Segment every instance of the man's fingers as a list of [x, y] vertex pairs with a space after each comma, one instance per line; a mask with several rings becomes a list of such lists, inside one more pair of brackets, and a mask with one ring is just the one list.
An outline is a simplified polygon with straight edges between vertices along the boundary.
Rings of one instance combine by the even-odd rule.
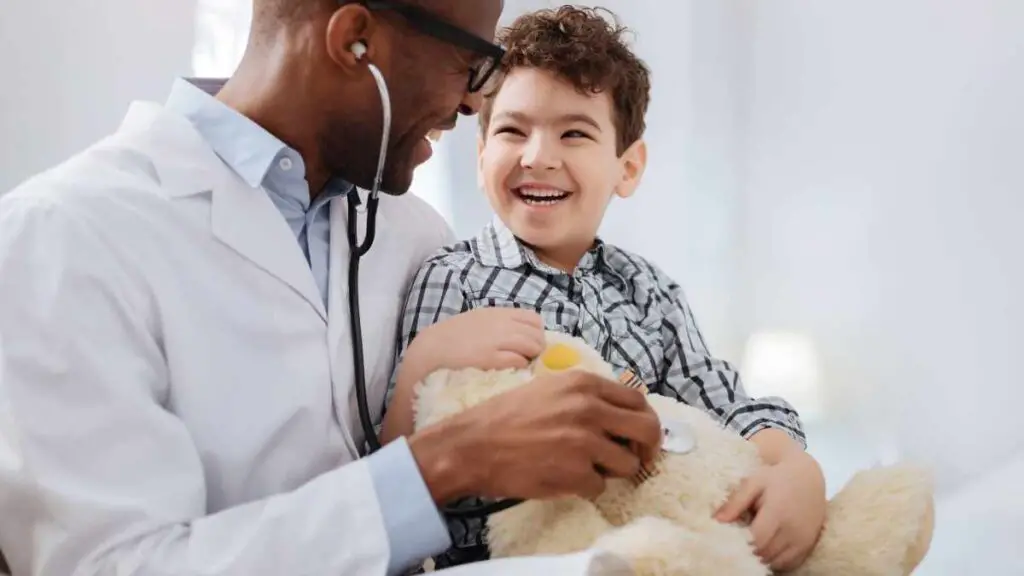
[[734, 491], [728, 500], [717, 512], [715, 516], [716, 520], [725, 523], [730, 523], [735, 521], [746, 511], [747, 511], [760, 496], [763, 490], [763, 485], [760, 480], [755, 477], [751, 477], [744, 480], [738, 489]]
[[605, 488], [605, 480], [598, 471], [592, 468], [581, 474], [572, 487], [572, 492], [582, 498], [589, 500], [595, 499], [603, 493]]
[[656, 414], [652, 411], [636, 412], [613, 406], [605, 405], [599, 415], [598, 424], [609, 436], [626, 439], [641, 450], [639, 455], [646, 462], [650, 462], [661, 446], [661, 426]]
[[605, 379], [595, 375], [589, 375], [586, 384], [598, 397], [607, 402], [624, 409], [635, 411], [647, 411], [653, 414], [653, 410], [649, 407], [646, 397], [642, 392], [626, 387], [619, 383]]
[[594, 463], [611, 476], [622, 478], [629, 478], [633, 476], [639, 471], [640, 463], [639, 457], [627, 448], [610, 439], [602, 438], [595, 436], [590, 446], [590, 450]]

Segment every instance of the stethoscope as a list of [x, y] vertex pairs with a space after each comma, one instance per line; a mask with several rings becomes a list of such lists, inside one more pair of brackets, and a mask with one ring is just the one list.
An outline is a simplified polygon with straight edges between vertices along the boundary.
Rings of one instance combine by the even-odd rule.
[[[369, 61], [367, 65], [374, 78], [379, 91], [383, 112], [383, 128], [377, 167], [373, 184], [364, 209], [367, 214], [364, 240], [360, 244], [357, 238], [358, 218], [357, 213], [361, 211], [356, 189], [350, 194], [348, 202], [348, 240], [350, 251], [348, 292], [356, 395], [359, 415], [365, 438], [371, 454], [382, 448], [373, 426], [367, 400], [358, 290], [359, 259], [368, 252], [374, 240], [379, 191], [384, 168], [390, 131], [391, 117], [390, 99], [386, 83], [379, 69]], [[445, 516], [460, 518], [482, 518], [509, 508], [523, 502], [518, 499], [505, 499], [473, 507], [442, 507], [441, 511]], [[350, 47], [358, 60], [366, 54], [366, 46], [361, 42], [357, 42]]]

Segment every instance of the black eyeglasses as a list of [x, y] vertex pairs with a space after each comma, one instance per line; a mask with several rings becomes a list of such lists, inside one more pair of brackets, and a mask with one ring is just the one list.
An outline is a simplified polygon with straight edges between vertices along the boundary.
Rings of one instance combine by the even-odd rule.
[[391, 10], [399, 14], [413, 27], [423, 33], [450, 44], [470, 51], [477, 55], [476, 61], [471, 65], [468, 83], [468, 91], [472, 93], [482, 89], [499, 66], [505, 54], [505, 50], [501, 47], [461, 28], [443, 20], [424, 9], [400, 2], [383, 0], [379, 1], [368, 0], [362, 3], [370, 10]]

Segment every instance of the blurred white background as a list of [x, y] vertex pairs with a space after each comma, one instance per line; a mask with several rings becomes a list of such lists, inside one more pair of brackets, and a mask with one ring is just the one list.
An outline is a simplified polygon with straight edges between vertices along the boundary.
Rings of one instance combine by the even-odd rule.
[[[807, 415], [812, 451], [824, 464], [832, 493], [858, 468], [902, 458], [931, 465], [939, 483], [938, 529], [931, 554], [919, 575], [1024, 574], [1024, 540], [1012, 535], [1024, 522], [1024, 393], [1017, 361], [1024, 315], [1024, 230], [1014, 230], [1024, 211], [1024, 7], [1020, 0], [697, 1], [607, 0], [597, 3], [612, 9], [636, 32], [636, 48], [653, 69], [653, 99], [649, 122], [650, 166], [638, 196], [613, 206], [602, 232], [607, 239], [650, 256], [683, 283], [714, 352], [740, 365], [753, 392], [786, 394]], [[63, 158], [114, 128], [132, 98], [163, 99], [174, 75], [230, 75], [245, 42], [248, 0], [106, 0], [92, 3], [16, 0], [6, 3], [0, 21], [0, 191]], [[414, 188], [445, 215], [460, 235], [473, 234], [490, 215], [475, 180], [474, 121], [464, 121], [417, 176]], [[506, 0], [506, 21], [525, 9], [558, 4], [546, 1]]]

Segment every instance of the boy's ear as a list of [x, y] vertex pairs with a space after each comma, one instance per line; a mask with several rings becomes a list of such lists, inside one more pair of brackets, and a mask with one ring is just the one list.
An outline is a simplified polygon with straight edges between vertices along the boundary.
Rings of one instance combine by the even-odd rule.
[[635, 142], [621, 155], [620, 159], [622, 170], [622, 178], [615, 190], [616, 195], [622, 198], [627, 198], [633, 195], [641, 179], [646, 167], [647, 159], [647, 154], [646, 143], [641, 138]]

